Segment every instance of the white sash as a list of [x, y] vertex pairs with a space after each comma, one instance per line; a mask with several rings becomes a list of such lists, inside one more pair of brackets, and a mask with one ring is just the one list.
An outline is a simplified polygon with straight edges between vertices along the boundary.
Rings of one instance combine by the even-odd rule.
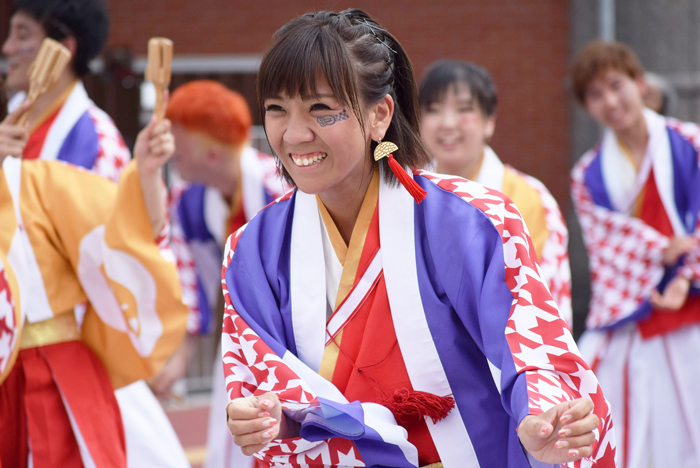
[[485, 146], [483, 160], [478, 174], [475, 178], [475, 181], [484, 186], [500, 191], [502, 191], [503, 183], [504, 179], [505, 167], [493, 150], [490, 146]]
[[645, 154], [638, 172], [625, 155], [614, 133], [608, 129], [603, 136], [601, 148], [601, 165], [604, 183], [614, 209], [630, 215], [634, 202], [645, 185], [652, 167], [656, 184], [659, 194], [676, 236], [684, 236], [688, 234], [675, 206], [673, 172], [673, 166], [670, 142], [664, 117], [646, 108], [644, 112], [649, 138]]
[[25, 316], [29, 322], [34, 323], [52, 318], [54, 314], [50, 306], [43, 279], [34, 252], [23, 224], [20, 205], [20, 195], [22, 164], [22, 160], [14, 157], [6, 157], [3, 163], [3, 174], [7, 181], [13, 204], [17, 224], [7, 256], [7, 259], [15, 274], [19, 285], [20, 293], [21, 317], [23, 324]]
[[[442, 396], [451, 395], [452, 391], [427, 324], [418, 285], [414, 232], [414, 200], [402, 186], [390, 188], [380, 177], [379, 202], [380, 240], [382, 248], [372, 267], [378, 276], [383, 268], [397, 339], [413, 388]], [[294, 333], [299, 359], [313, 369], [319, 370], [326, 340], [325, 314], [326, 310], [325, 275], [322, 241], [322, 222], [315, 196], [297, 191], [291, 241], [291, 296]], [[443, 464], [447, 468], [476, 468], [480, 465], [458, 409], [454, 408], [445, 419], [435, 424], [427, 417], [426, 422]], [[361, 300], [362, 293], [358, 288], [356, 301]], [[374, 274], [366, 274], [368, 283]], [[342, 327], [343, 319], [339, 317], [338, 322]]]
[[82, 82], [78, 81], [56, 117], [48, 132], [40, 153], [39, 159], [46, 160], [56, 160], [65, 139], [81, 117], [88, 109], [92, 103], [87, 94]]

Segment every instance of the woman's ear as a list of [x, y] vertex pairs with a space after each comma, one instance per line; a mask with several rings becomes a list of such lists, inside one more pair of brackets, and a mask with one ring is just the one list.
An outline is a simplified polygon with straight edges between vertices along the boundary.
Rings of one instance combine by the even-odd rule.
[[491, 116], [485, 117], [484, 134], [485, 140], [488, 142], [493, 136], [495, 132], [496, 124], [496, 116], [495, 114]]
[[75, 38], [71, 36], [69, 36], [60, 41], [62, 45], [64, 45], [70, 52], [72, 57], [74, 57], [77, 50], [77, 42]]
[[372, 106], [369, 114], [370, 136], [372, 140], [378, 141], [379, 139], [383, 139], [391, 123], [394, 114], [395, 104], [392, 96], [387, 93], [379, 102]]

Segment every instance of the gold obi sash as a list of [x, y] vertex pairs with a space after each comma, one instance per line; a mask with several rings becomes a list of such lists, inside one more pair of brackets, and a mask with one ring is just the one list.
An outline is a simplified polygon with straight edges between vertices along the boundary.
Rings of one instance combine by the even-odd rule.
[[74, 313], [71, 311], [40, 322], [34, 323], [25, 322], [22, 332], [20, 344], [20, 350], [44, 346], [71, 341], [81, 340], [81, 338], [76, 319]]

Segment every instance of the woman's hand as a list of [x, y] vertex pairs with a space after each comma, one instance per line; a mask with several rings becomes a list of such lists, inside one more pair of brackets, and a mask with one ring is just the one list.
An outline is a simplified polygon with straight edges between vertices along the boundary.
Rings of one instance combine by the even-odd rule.
[[156, 174], [160, 177], [160, 171], [165, 163], [171, 158], [175, 150], [174, 138], [171, 132], [171, 124], [169, 120], [165, 119], [157, 121], [154, 117], [145, 128], [138, 134], [134, 148], [134, 157], [137, 163], [139, 172], [141, 176], [151, 177]]
[[287, 417], [282, 410], [281, 404], [276, 394], [272, 393], [267, 393], [258, 397], [254, 396], [236, 399], [230, 402], [227, 407], [227, 424], [236, 444], [240, 446], [244, 454], [251, 455], [263, 449], [272, 440], [276, 438], [288, 438], [298, 436], [299, 430], [299, 424]]
[[134, 149], [134, 155], [137, 165], [144, 202], [150, 219], [154, 239], [158, 239], [166, 219], [166, 202], [164, 196], [164, 189], [162, 177], [162, 166], [173, 156], [175, 149], [174, 137], [171, 132], [171, 122], [166, 119], [159, 121], [153, 118], [149, 124], [138, 134]]
[[667, 266], [672, 266], [676, 264], [681, 256], [691, 251], [695, 246], [695, 239], [688, 237], [673, 237], [670, 242], [669, 246], [663, 251], [663, 263]]
[[570, 462], [592, 455], [592, 445], [595, 441], [593, 430], [597, 428], [599, 420], [597, 416], [590, 413], [594, 407], [591, 400], [582, 398], [577, 400], [561, 403], [546, 412], [537, 416], [529, 415], [522, 419], [518, 429], [518, 434], [523, 447], [535, 458], [540, 461], [553, 464]]
[[191, 352], [193, 337], [187, 334], [177, 349], [157, 374], [148, 381], [149, 386], [156, 397], [160, 400], [164, 400], [168, 398], [175, 398], [178, 396], [172, 392], [172, 388], [175, 383], [186, 376], [188, 363]]
[[675, 276], [669, 283], [664, 290], [663, 294], [659, 293], [655, 288], [651, 293], [650, 300], [651, 305], [656, 309], [670, 312], [679, 310], [685, 303], [690, 287], [690, 280], [681, 276]]
[[31, 102], [25, 102], [19, 107], [5, 118], [5, 119], [0, 125], [0, 165], [7, 156], [21, 157], [27, 142], [29, 134], [26, 126], [17, 125], [19, 120], [31, 107]]

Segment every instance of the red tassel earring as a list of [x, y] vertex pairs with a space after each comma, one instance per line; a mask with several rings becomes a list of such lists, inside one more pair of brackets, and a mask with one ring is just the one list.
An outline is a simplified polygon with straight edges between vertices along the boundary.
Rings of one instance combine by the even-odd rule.
[[392, 153], [398, 150], [398, 145], [388, 141], [382, 142], [380, 138], [374, 152], [374, 157], [375, 161], [379, 161], [383, 157], [388, 156], [388, 162], [392, 171], [399, 181], [411, 195], [417, 203], [419, 203], [426, 198], [427, 192], [418, 185], [415, 181], [394, 158]]

